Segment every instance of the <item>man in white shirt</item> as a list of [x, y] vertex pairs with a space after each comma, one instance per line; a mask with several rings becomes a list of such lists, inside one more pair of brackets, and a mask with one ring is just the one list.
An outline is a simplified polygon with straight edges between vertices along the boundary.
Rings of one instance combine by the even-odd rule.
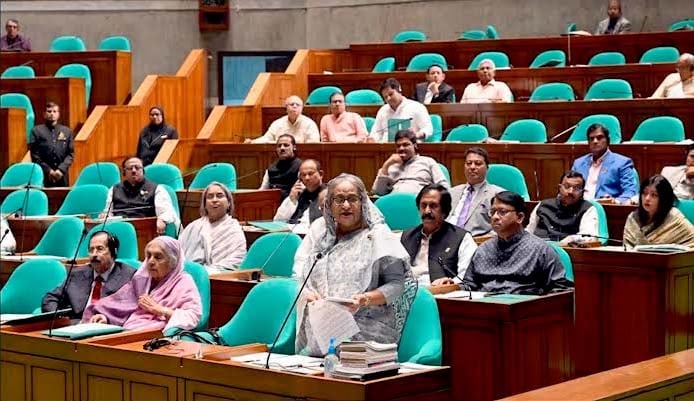
[[294, 137], [297, 143], [303, 143], [320, 142], [320, 137], [318, 127], [312, 119], [306, 116], [302, 115], [303, 107], [303, 102], [301, 98], [293, 95], [288, 97], [285, 101], [287, 115], [274, 121], [263, 136], [253, 139], [247, 138], [243, 143], [276, 143], [277, 139], [282, 135], [290, 135]]
[[375, 122], [370, 133], [370, 138], [376, 142], [388, 142], [388, 132], [392, 129], [391, 124], [391, 119], [410, 119], [410, 128], [415, 132], [417, 140], [422, 141], [427, 137], [431, 136], [433, 132], [433, 128], [429, 114], [426, 108], [423, 104], [407, 98], [401, 93], [401, 87], [398, 81], [393, 78], [387, 78], [381, 85], [380, 92], [386, 104], [381, 107], [377, 113]]
[[666, 76], [666, 77], [652, 95], [651, 98], [675, 98], [694, 97], [694, 55], [687, 53], [680, 54], [677, 64], [677, 71]]
[[[677, 166], [667, 166], [662, 169], [661, 173], [670, 183], [677, 198], [689, 200], [694, 200], [694, 143], [687, 146], [685, 165]], [[638, 203], [638, 197], [635, 202]]]
[[326, 187], [322, 181], [323, 172], [318, 161], [314, 159], [307, 159], [302, 161], [299, 170], [298, 179], [290, 191], [289, 196], [284, 199], [278, 209], [273, 219], [276, 221], [285, 221], [291, 224], [303, 223], [307, 226], [322, 215], [318, 202], [320, 192]]
[[462, 97], [460, 103], [486, 103], [513, 102], [513, 97], [510, 89], [505, 83], [495, 80], [495, 63], [490, 59], [484, 59], [478, 64], [477, 71], [479, 82], [468, 84], [465, 89]]

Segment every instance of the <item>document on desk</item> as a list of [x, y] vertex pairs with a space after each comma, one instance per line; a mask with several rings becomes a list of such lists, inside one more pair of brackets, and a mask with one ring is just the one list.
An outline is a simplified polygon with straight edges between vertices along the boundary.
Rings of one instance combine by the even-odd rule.
[[320, 348], [322, 354], [327, 354], [330, 338], [335, 338], [335, 345], [339, 344], [342, 340], [348, 339], [357, 334], [360, 330], [351, 312], [345, 306], [324, 300], [318, 300], [308, 304], [308, 316], [313, 335]]
[[[82, 323], [76, 325], [68, 326], [52, 330], [51, 335], [59, 337], [65, 337], [71, 340], [76, 340], [96, 336], [117, 333], [125, 330], [120, 326], [100, 323]], [[49, 335], [49, 330], [44, 330], [42, 334]]]
[[447, 292], [449, 293], [437, 294], [435, 296], [436, 298], [449, 299], [472, 299], [472, 300], [485, 298], [486, 292], [469, 291], [465, 290], [456, 290], [458, 291]]
[[[269, 365], [270, 369], [277, 370], [283, 370], [296, 373], [311, 374], [319, 373], [323, 371], [322, 362], [322, 358], [318, 358], [300, 355], [287, 355], [274, 353], [270, 355]], [[263, 352], [231, 357], [231, 360], [248, 364], [254, 366], [264, 367], [267, 360], [268, 352]]]

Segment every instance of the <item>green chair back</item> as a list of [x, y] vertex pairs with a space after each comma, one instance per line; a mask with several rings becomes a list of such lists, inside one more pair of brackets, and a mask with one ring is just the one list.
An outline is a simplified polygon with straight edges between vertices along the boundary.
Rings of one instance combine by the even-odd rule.
[[211, 295], [210, 282], [208, 274], [204, 266], [192, 261], [186, 260], [184, 263], [184, 271], [191, 275], [195, 283], [201, 297], [202, 309], [202, 313], [200, 321], [194, 330], [203, 330], [207, 327], [210, 315]]
[[638, 170], [635, 168], [633, 168], [633, 174], [635, 183], [637, 188], [640, 188], [641, 182], [640, 178], [639, 177]]
[[25, 94], [19, 93], [6, 93], [1, 95], [0, 96], [0, 107], [9, 108], [21, 108], [25, 110], [26, 128], [26, 132], [27, 144], [30, 140], [31, 130], [33, 129], [35, 122], [35, 114], [30, 99]]
[[542, 84], [535, 88], [530, 97], [528, 102], [553, 101], [574, 101], [576, 98], [573, 88], [569, 84], [561, 82], [550, 83]]
[[587, 131], [590, 126], [595, 123], [599, 123], [605, 126], [609, 130], [610, 144], [620, 144], [622, 139], [621, 128], [620, 123], [616, 116], [608, 114], [595, 114], [587, 116], [580, 120], [570, 137], [568, 138], [567, 143], [583, 142], [587, 142]]
[[332, 94], [336, 92], [342, 93], [342, 91], [339, 87], [333, 86], [322, 86], [314, 89], [309, 95], [306, 100], [306, 105], [329, 105], [329, 99]]
[[61, 66], [55, 74], [55, 77], [64, 77], [81, 78], [85, 80], [85, 92], [86, 98], [85, 100], [87, 108], [89, 105], [92, 85], [92, 81], [90, 69], [86, 65], [82, 64], [67, 64], [62, 66]]
[[678, 117], [664, 116], [658, 116], [649, 118], [640, 123], [632, 137], [631, 140], [651, 140], [655, 142], [677, 142], [685, 140], [685, 130], [682, 122]]
[[589, 60], [588, 65], [592, 66], [615, 65], [622, 65], [626, 64], [626, 59], [624, 55], [620, 52], [602, 52], [595, 55]]
[[497, 30], [496, 29], [493, 25], [488, 25], [487, 27], [486, 34], [489, 39], [499, 39], [499, 35]]
[[488, 38], [487, 36], [487, 32], [480, 30], [468, 30], [461, 33], [458, 38], [460, 40], [483, 40]]
[[43, 187], [44, 177], [43, 171], [38, 164], [29, 162], [22, 162], [10, 165], [6, 171], [5, 171], [0, 179], [0, 187], [13, 187], [29, 185], [36, 187]]
[[372, 72], [376, 73], [380, 73], [391, 72], [395, 71], [395, 57], [386, 57], [379, 60], [375, 65]]
[[[181, 216], [179, 204], [176, 192], [169, 186], [165, 184], [159, 184], [169, 195], [170, 199], [171, 199], [174, 210], [179, 222], [180, 222], [180, 216]], [[168, 223], [165, 228], [165, 235], [174, 238], [178, 238], [179, 229], [175, 223]]]
[[0, 211], [3, 215], [11, 213], [17, 213], [26, 216], [44, 216], [48, 215], [48, 199], [46, 194], [42, 190], [30, 188], [31, 189], [22, 189], [14, 191], [7, 195], [0, 206]]
[[684, 19], [671, 24], [668, 28], [668, 32], [672, 32], [680, 30], [694, 30], [694, 19]]
[[84, 42], [81, 37], [77, 36], [59, 36], [54, 38], [50, 45], [49, 50], [51, 52], [67, 52], [86, 51], [86, 46]]
[[420, 31], [414, 30], [407, 30], [405, 31], [401, 31], [394, 35], [393, 39], [393, 43], [415, 42], [424, 41], [428, 38], [425, 33]]
[[373, 90], [369, 89], [360, 89], [349, 92], [345, 97], [345, 103], [348, 105], [383, 105], [384, 103], [383, 99], [379, 93]]
[[374, 117], [370, 117], [366, 116], [368, 117], [362, 117], [363, 120], [365, 124], [367, 133], [368, 132], [371, 132], [371, 130], [375, 122], [375, 118]]
[[294, 233], [290, 232], [280, 232], [276, 233], [270, 233], [262, 236], [251, 245], [244, 259], [241, 263], [239, 269], [244, 269], [261, 268], [264, 274], [272, 276], [287, 277], [291, 277], [292, 275], [294, 260], [294, 256], [301, 243], [301, 237]]
[[415, 299], [410, 310], [405, 323], [398, 348], [398, 358], [399, 362], [408, 362], [427, 365], [440, 366], [442, 362], [442, 333], [437, 304], [433, 295], [425, 287], [418, 287]]
[[694, 225], [694, 200], [679, 199], [675, 205], [690, 222]]
[[510, 62], [507, 54], [503, 52], [493, 51], [489, 51], [480, 53], [473, 59], [469, 66], [468, 70], [477, 70], [480, 62], [486, 59], [490, 59], [494, 62], [496, 69], [506, 68], [510, 68]]
[[120, 36], [113, 36], [105, 37], [100, 43], [97, 50], [106, 51], [120, 51], [131, 52], [131, 45], [129, 40], [127, 37], [118, 35]]
[[298, 291], [296, 281], [286, 278], [275, 278], [258, 283], [246, 296], [238, 311], [225, 325], [220, 328], [218, 333], [225, 345], [234, 346], [255, 343], [263, 343], [270, 346], [274, 340], [288, 312], [290, 316], [279, 338], [273, 352], [283, 354], [295, 355], [296, 309], [291, 307]]
[[450, 174], [449, 170], [444, 164], [440, 163], [438, 163], [444, 176], [450, 185], [452, 186], [452, 183]]
[[549, 245], [552, 247], [559, 257], [561, 262], [564, 267], [565, 271], [565, 277], [569, 280], [573, 282], [574, 280], [573, 267], [572, 262], [570, 256], [567, 251], [560, 246], [558, 242], [552, 241], [548, 241]]
[[[91, 228], [80, 246], [78, 257], [85, 258], [89, 256], [88, 248], [91, 236], [98, 231], [106, 231], [119, 240], [119, 247], [117, 251], [117, 259], [126, 261], [127, 260], [135, 261], [139, 260], [139, 254], [136, 230], [130, 222], [124, 221], [106, 221], [106, 224], [98, 224]], [[138, 262], [130, 262], [131, 266], [137, 268], [141, 264]]]
[[145, 178], [158, 184], [165, 184], [175, 190], [184, 190], [184, 185], [182, 175], [178, 167], [172, 164], [164, 163], [154, 163], [145, 167], [144, 172]]
[[74, 185], [75, 187], [90, 184], [99, 184], [107, 187], [108, 188], [120, 182], [120, 171], [118, 167], [115, 163], [107, 162], [96, 162], [88, 165], [81, 171]]
[[441, 142], [443, 134], [442, 119], [440, 115], [436, 114], [430, 114], [430, 118], [432, 125], [433, 130], [432, 131], [432, 135], [426, 138], [424, 142]]
[[35, 78], [35, 72], [33, 68], [29, 66], [13, 66], [6, 69], [2, 74], [0, 78]]
[[489, 137], [488, 131], [486, 127], [482, 125], [478, 124], [463, 124], [451, 130], [446, 139], [446, 142], [458, 141], [461, 142], [482, 142]]
[[598, 234], [601, 238], [597, 239], [604, 245], [608, 244], [607, 243], [607, 238], [609, 238], [609, 232], [606, 213], [603, 206], [598, 202], [594, 200], [590, 200], [591, 204], [596, 208], [598, 219]]
[[525, 201], [529, 201], [530, 197], [526, 182], [522, 172], [517, 167], [505, 164], [490, 164], [488, 170], [487, 177], [487, 181], [492, 184], [502, 187], [506, 190], [514, 192], [520, 195]]
[[71, 217], [63, 217], [54, 221], [48, 228], [32, 252], [38, 255], [72, 258], [76, 252], [81, 237], [84, 229], [84, 224], [82, 220], [78, 218], [69, 216]]
[[67, 194], [62, 204], [56, 213], [57, 216], [77, 215], [84, 214], [88, 215], [92, 218], [97, 218], [99, 214], [106, 209], [106, 201], [109, 188], [103, 185], [97, 184], [87, 184], [73, 187]]
[[633, 94], [631, 86], [628, 82], [622, 79], [603, 79], [595, 82], [590, 86], [583, 100], [610, 99], [633, 99]]
[[36, 309], [41, 307], [42, 300], [45, 294], [59, 286], [65, 281], [67, 274], [65, 266], [57, 260], [49, 258], [39, 258], [28, 260], [20, 265], [13, 271], [4, 287], [0, 291], [0, 309], [3, 314], [32, 314]]
[[566, 67], [566, 55], [564, 51], [560, 50], [547, 50], [537, 55], [528, 68], [555, 67]]
[[412, 71], [425, 72], [432, 65], [436, 64], [442, 67], [445, 72], [448, 68], [448, 64], [445, 57], [438, 53], [423, 53], [413, 56], [406, 68], [406, 72], [414, 72]]
[[405, 230], [421, 224], [421, 217], [416, 202], [416, 194], [412, 193], [391, 193], [378, 198], [375, 202], [376, 207], [380, 210], [384, 217], [386, 224], [393, 230]]
[[195, 176], [188, 189], [204, 189], [211, 183], [216, 181], [225, 185], [229, 190], [234, 191], [237, 189], [236, 172], [234, 165], [229, 163], [212, 163], [204, 166]]
[[523, 119], [515, 121], [508, 125], [501, 136], [500, 140], [518, 141], [526, 143], [543, 143], [547, 142], [547, 131], [544, 123], [535, 119]]
[[680, 56], [678, 48], [667, 46], [663, 47], [658, 47], [652, 48], [643, 53], [640, 59], [639, 63], [676, 63]]
[[577, 24], [572, 22], [567, 25], [566, 33], [570, 33], [576, 31], [577, 29]]

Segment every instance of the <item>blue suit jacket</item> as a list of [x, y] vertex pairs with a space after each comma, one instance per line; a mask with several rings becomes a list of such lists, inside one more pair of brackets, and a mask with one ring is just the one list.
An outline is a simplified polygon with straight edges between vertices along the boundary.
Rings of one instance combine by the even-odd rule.
[[[608, 150], [604, 157], [598, 179], [595, 194], [596, 199], [606, 195], [610, 195], [621, 203], [627, 200], [638, 193], [638, 185], [635, 178], [633, 161], [629, 158]], [[571, 169], [581, 173], [586, 181], [587, 180], [592, 161], [592, 154], [589, 153], [575, 160]]]

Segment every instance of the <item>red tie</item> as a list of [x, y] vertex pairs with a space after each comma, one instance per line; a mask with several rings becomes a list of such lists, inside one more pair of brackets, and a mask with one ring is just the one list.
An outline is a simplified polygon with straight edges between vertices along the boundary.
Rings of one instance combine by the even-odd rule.
[[100, 299], [101, 295], [101, 291], [103, 280], [102, 276], [97, 276], [95, 279], [95, 284], [92, 292], [91, 299], [92, 301], [96, 301]]

